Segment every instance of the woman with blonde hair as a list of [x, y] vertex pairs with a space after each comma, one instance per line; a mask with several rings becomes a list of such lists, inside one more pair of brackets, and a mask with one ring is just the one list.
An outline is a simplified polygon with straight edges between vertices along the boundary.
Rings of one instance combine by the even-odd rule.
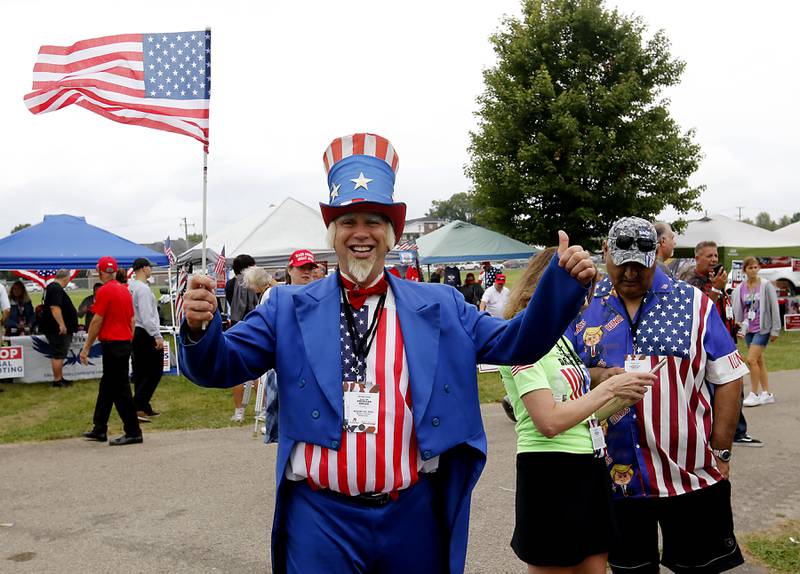
[[754, 257], [747, 257], [743, 263], [746, 280], [737, 286], [731, 297], [734, 311], [734, 318], [741, 327], [740, 333], [744, 338], [748, 350], [746, 360], [750, 369], [751, 391], [743, 402], [743, 406], [752, 407], [776, 402], [773, 395], [769, 390], [768, 374], [764, 361], [763, 352], [768, 344], [775, 341], [781, 330], [781, 321], [775, 287], [768, 281], [762, 279], [757, 275], [760, 268], [758, 260]]
[[[516, 523], [511, 545], [517, 556], [526, 563], [530, 574], [603, 574], [614, 530], [611, 506], [611, 485], [604, 458], [603, 434], [598, 420], [640, 400], [656, 377], [648, 373], [624, 373], [610, 377], [590, 391], [590, 374], [566, 337], [562, 337], [553, 349], [535, 364], [500, 367], [500, 372], [517, 420], [515, 428], [517, 436]], [[509, 319], [526, 308], [546, 267], [557, 248], [547, 248], [532, 259], [511, 292], [504, 316]]]

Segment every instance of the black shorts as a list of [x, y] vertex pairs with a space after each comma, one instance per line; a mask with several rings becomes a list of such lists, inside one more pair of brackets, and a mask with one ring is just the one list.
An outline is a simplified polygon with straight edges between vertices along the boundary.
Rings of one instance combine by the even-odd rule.
[[67, 356], [72, 340], [73, 335], [69, 333], [62, 335], [57, 333], [55, 334], [46, 334], [46, 338], [50, 346], [50, 348], [52, 359], [61, 360]]
[[517, 455], [516, 502], [516, 522], [511, 546], [518, 558], [527, 563], [537, 566], [575, 566], [590, 556], [608, 552], [615, 532], [611, 506], [611, 486], [604, 461], [589, 454], [545, 453], [521, 453]]
[[[659, 562], [676, 573], [711, 574], [723, 572], [743, 563], [743, 558], [733, 532], [733, 522], [730, 498], [731, 490], [729, 481], [722, 481], [707, 488], [677, 496], [662, 498], [616, 500], [614, 506], [620, 537], [610, 552], [609, 563], [615, 574], [646, 574], [659, 572]], [[658, 528], [660, 524], [663, 543], [663, 552], [659, 561], [659, 549]]]

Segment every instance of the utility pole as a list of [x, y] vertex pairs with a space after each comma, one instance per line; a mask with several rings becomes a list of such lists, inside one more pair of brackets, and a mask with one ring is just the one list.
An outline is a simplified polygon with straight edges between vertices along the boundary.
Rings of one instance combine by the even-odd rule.
[[738, 210], [738, 220], [741, 221], [742, 219], [742, 212], [743, 206], [738, 206], [736, 207]]
[[185, 234], [185, 239], [187, 244], [187, 248], [189, 247], [188, 232], [188, 226], [191, 225], [194, 229], [195, 225], [194, 223], [189, 223], [186, 216], [180, 219], [183, 221], [184, 232]]

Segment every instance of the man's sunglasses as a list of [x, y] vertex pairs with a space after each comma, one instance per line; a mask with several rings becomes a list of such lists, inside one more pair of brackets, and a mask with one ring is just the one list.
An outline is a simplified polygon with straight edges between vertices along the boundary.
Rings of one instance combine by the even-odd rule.
[[656, 249], [656, 243], [653, 239], [640, 237], [636, 238], [625, 235], [621, 235], [616, 238], [616, 248], [623, 250], [631, 250], [634, 244], [635, 244], [639, 251], [644, 252], [650, 252]]

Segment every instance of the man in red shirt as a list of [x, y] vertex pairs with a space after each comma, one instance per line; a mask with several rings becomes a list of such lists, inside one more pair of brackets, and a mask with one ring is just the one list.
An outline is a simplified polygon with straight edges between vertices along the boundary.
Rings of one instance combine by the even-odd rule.
[[143, 443], [142, 435], [131, 392], [128, 374], [134, 326], [134, 311], [132, 297], [127, 288], [114, 279], [118, 267], [115, 258], [105, 256], [100, 259], [97, 266], [99, 277], [103, 285], [98, 291], [92, 310], [95, 314], [90, 324], [86, 341], [80, 354], [82, 364], [88, 364], [88, 353], [96, 338], [102, 342], [103, 374], [100, 382], [93, 420], [94, 426], [92, 430], [82, 434], [86, 439], [106, 442], [108, 421], [113, 403], [123, 423], [125, 435], [109, 441], [110, 446]]

